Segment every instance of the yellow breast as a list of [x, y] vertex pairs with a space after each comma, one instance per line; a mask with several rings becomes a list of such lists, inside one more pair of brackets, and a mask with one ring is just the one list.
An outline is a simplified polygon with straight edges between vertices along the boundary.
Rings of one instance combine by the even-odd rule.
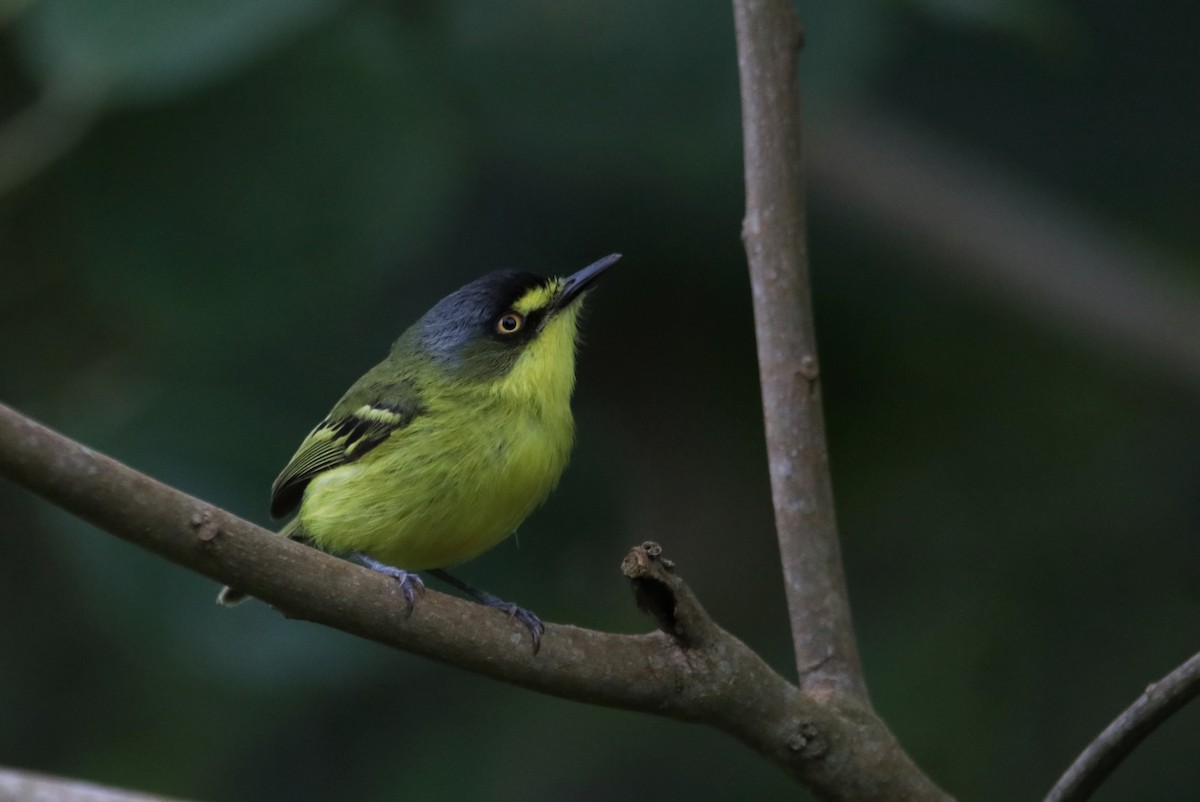
[[526, 349], [507, 376], [489, 384], [432, 394], [426, 400], [426, 412], [357, 461], [316, 476], [307, 487], [299, 514], [301, 530], [320, 547], [334, 551], [363, 552], [395, 567], [416, 570], [453, 565], [476, 556], [506, 538], [553, 490], [566, 466], [574, 436], [570, 402], [574, 381], [574, 312], [573, 308], [551, 320], [536, 341]]

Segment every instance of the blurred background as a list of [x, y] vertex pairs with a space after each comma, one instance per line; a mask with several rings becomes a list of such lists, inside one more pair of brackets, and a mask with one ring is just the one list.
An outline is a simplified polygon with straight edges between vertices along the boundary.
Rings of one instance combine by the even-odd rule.
[[[147, 473], [264, 525], [269, 485], [305, 433], [406, 326], [442, 295], [488, 270], [517, 267], [564, 275], [613, 250], [626, 256], [590, 299], [576, 400], [579, 441], [561, 488], [513, 539], [462, 569], [463, 577], [556, 621], [625, 632], [649, 630], [617, 568], [630, 544], [659, 540], [718, 620], [793, 677], [763, 448], [748, 281], [739, 235], [743, 204], [736, 58], [728, 3], [297, 0], [8, 0], [0, 3], [0, 400]], [[854, 614], [873, 700], [916, 761], [949, 791], [967, 800], [1038, 799], [1090, 739], [1146, 687], [1200, 648], [1200, 165], [1200, 64], [1194, 54], [1200, 4], [997, 0], [800, 3], [808, 37], [801, 68], [807, 138], [812, 273], [836, 498]], [[217, 585], [77, 522], [10, 484], [0, 484], [0, 764], [199, 800], [796, 798], [793, 786], [773, 767], [717, 731], [539, 696], [277, 615], [257, 601], [231, 613], [212, 604]], [[1192, 800], [1200, 783], [1200, 707], [1172, 718], [1095, 798]]]

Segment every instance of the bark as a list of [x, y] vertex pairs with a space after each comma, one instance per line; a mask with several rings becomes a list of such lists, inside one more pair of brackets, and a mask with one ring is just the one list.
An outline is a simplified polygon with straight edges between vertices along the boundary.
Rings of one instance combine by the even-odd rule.
[[800, 112], [796, 58], [802, 43], [802, 29], [789, 0], [735, 0], [734, 5], [742, 104], [746, 197], [746, 210], [742, 234], [750, 270], [767, 445], [776, 523], [800, 686], [813, 692], [847, 694], [865, 699], [867, 694], [854, 637], [838, 539], [821, 402], [820, 379], [810, 293], [802, 170]]

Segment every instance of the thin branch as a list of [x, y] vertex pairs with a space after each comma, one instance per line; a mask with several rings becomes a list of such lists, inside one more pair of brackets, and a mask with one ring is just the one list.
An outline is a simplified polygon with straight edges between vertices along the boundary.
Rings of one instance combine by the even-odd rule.
[[859, 699], [844, 696], [822, 697], [806, 694], [779, 676], [742, 642], [717, 626], [652, 544], [633, 550], [623, 568], [666, 631], [634, 636], [612, 634], [565, 625], [547, 624], [540, 653], [533, 655], [525, 628], [502, 613], [430, 590], [423, 593], [410, 617], [397, 584], [386, 577], [276, 535], [84, 447], [0, 404], [0, 473], [98, 527], [212, 579], [243, 589], [292, 617], [311, 621], [516, 685], [570, 699], [707, 724], [731, 734], [829, 801], [945, 799], [911, 763], [885, 726]]
[[101, 786], [79, 781], [0, 767], [0, 799], [4, 802], [182, 802], [177, 799]]
[[849, 694], [865, 700], [867, 693], [853, 631], [840, 553], [826, 445], [808, 271], [800, 139], [800, 115], [796, 61], [803, 33], [790, 0], [734, 0], [744, 139], [746, 210], [742, 233], [750, 269], [772, 493], [797, 666], [802, 689]]
[[1044, 802], [1081, 802], [1088, 799], [1116, 768], [1144, 739], [1167, 719], [1200, 694], [1200, 652], [1158, 682], [1151, 684], [1139, 698], [1110, 724], [1081, 754], [1049, 793]]
[[[800, 115], [796, 61], [804, 34], [790, 0], [733, 0], [742, 105], [746, 194], [746, 210], [742, 233], [750, 271], [772, 493], [800, 689], [815, 698], [861, 706], [872, 726], [887, 730], [870, 709], [853, 630], [840, 553], [824, 427], [808, 271], [800, 137]], [[871, 787], [863, 798], [902, 800], [949, 799], [912, 763], [889, 734], [886, 739], [892, 754], [891, 774], [878, 778], [888, 785]]]

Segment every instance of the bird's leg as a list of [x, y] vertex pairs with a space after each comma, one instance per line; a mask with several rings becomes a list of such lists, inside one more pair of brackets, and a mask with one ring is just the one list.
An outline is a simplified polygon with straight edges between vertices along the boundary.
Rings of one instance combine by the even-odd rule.
[[371, 570], [393, 578], [400, 584], [407, 606], [407, 615], [411, 615], [414, 605], [416, 593], [424, 590], [425, 585], [417, 573], [390, 566], [380, 562], [362, 553], [352, 553], [352, 558]]
[[536, 614], [513, 603], [505, 601], [491, 594], [474, 588], [443, 570], [439, 569], [430, 569], [428, 573], [466, 594], [482, 605], [500, 610], [508, 614], [510, 618], [517, 618], [531, 633], [534, 655], [539, 651], [542, 636], [544, 632], [544, 625]]

